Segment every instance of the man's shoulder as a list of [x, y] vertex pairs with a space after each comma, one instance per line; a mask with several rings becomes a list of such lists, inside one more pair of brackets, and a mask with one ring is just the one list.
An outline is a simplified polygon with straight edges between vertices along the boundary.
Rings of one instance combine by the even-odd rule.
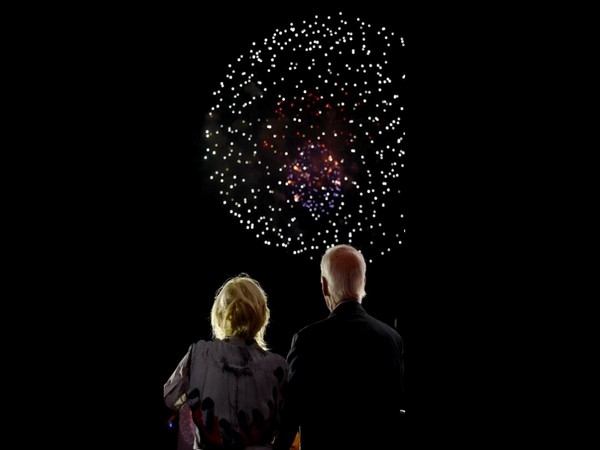
[[330, 328], [331, 321], [326, 318], [314, 322], [307, 325], [300, 329], [296, 334], [296, 339], [308, 339], [314, 336], [319, 336], [325, 334], [329, 332]]
[[401, 341], [402, 337], [398, 331], [391, 325], [380, 319], [371, 315], [368, 315], [371, 321], [378, 329], [396, 339]]

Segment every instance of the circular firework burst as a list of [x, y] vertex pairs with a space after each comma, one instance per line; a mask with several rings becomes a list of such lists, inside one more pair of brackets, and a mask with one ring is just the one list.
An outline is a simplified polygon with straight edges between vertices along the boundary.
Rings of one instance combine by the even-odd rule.
[[216, 102], [207, 116], [203, 132], [205, 146], [204, 163], [225, 207], [240, 223], [266, 245], [279, 247], [296, 254], [320, 256], [327, 247], [339, 243], [352, 243], [373, 257], [386, 254], [401, 245], [404, 232], [404, 207], [400, 197], [402, 181], [404, 124], [403, 119], [403, 38], [383, 28], [374, 27], [359, 19], [346, 20], [341, 13], [336, 17], [315, 18], [277, 30], [261, 43], [253, 43], [249, 51], [241, 55], [229, 66], [227, 75], [213, 94]]

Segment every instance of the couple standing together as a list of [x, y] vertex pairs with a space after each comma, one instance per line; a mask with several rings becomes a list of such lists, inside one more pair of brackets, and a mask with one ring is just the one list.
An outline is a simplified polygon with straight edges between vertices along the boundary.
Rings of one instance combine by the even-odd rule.
[[366, 282], [366, 262], [361, 252], [350, 245], [338, 245], [328, 249], [321, 258], [321, 280], [323, 296], [330, 313], [327, 318], [307, 326], [295, 333], [286, 358], [269, 350], [264, 338], [270, 315], [266, 294], [258, 282], [245, 274], [227, 280], [217, 291], [211, 312], [212, 340], [200, 340], [192, 344], [164, 386], [164, 397], [167, 407], [180, 412], [179, 449], [288, 450], [297, 446], [298, 438], [302, 450], [374, 450], [398, 448], [402, 440], [400, 427], [404, 390], [403, 339], [392, 327], [368, 314], [362, 305]]

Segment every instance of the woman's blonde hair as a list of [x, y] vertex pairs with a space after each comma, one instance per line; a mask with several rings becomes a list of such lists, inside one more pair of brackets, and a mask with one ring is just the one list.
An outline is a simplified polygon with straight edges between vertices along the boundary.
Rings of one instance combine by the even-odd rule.
[[229, 279], [217, 290], [211, 312], [211, 322], [213, 338], [222, 339], [234, 336], [249, 339], [254, 339], [261, 348], [268, 349], [264, 336], [270, 317], [270, 311], [267, 304], [267, 295], [258, 282], [244, 273], [243, 273]]

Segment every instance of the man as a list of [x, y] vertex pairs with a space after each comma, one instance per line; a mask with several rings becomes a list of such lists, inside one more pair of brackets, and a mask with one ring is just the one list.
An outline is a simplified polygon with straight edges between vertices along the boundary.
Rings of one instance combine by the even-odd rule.
[[322, 290], [330, 315], [325, 319], [307, 326], [293, 336], [287, 359], [289, 366], [288, 383], [282, 421], [282, 431], [277, 437], [273, 446], [274, 450], [288, 450], [299, 430], [301, 450], [377, 450], [401, 448], [402, 436], [400, 415], [403, 404], [404, 378], [403, 339], [393, 328], [369, 315], [361, 304], [365, 296], [366, 264], [364, 257], [357, 249], [348, 245], [338, 245], [328, 249], [321, 259], [321, 276]]

